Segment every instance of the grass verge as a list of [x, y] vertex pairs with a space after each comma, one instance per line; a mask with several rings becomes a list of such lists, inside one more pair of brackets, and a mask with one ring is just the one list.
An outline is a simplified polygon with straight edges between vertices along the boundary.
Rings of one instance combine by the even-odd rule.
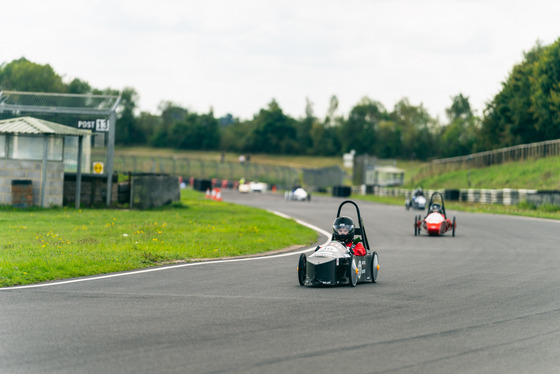
[[216, 258], [254, 254], [280, 249], [294, 244], [309, 245], [316, 241], [318, 233], [289, 219], [282, 218], [263, 210], [205, 199], [203, 194], [190, 190], [182, 190], [181, 202], [164, 208], [146, 211], [95, 209], [79, 210], [65, 208], [17, 210], [7, 206], [0, 209], [0, 287], [29, 284], [53, 280], [138, 269], [174, 262], [192, 261], [203, 258]]
[[[464, 169], [460, 170], [438, 173], [432, 176], [421, 179], [415, 176], [416, 184], [421, 184], [424, 188], [441, 189], [481, 188], [496, 189], [508, 188], [517, 189], [527, 189], [556, 190], [560, 189], [560, 157], [548, 157], [539, 159], [530, 159], [522, 161], [512, 162], [481, 168]], [[419, 168], [407, 170], [407, 175], [414, 175]], [[407, 180], [408, 185], [406, 187], [412, 188], [415, 184], [414, 182]]]

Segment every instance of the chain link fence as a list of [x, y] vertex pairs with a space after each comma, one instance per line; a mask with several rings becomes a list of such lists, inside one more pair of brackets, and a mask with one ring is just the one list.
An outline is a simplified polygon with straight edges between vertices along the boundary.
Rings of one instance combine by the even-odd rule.
[[[130, 173], [143, 173], [166, 174], [178, 176], [185, 178], [208, 179], [217, 179], [235, 181], [242, 179], [249, 181], [257, 181], [275, 185], [279, 188], [290, 189], [296, 184], [303, 183], [307, 188], [316, 189], [323, 189], [342, 184], [344, 180], [344, 171], [338, 166], [334, 166], [315, 169], [305, 168], [299, 169], [294, 167], [273, 165], [249, 162], [236, 162], [198, 159], [179, 157], [124, 155], [116, 155], [114, 159], [114, 172], [125, 174]], [[92, 159], [96, 161], [97, 157], [93, 154]]]
[[123, 155], [119, 155], [114, 157], [114, 171], [120, 173], [149, 173], [166, 174], [180, 176], [187, 178], [207, 179], [238, 180], [243, 178], [248, 181], [253, 180], [276, 185], [281, 188], [282, 187], [291, 186], [295, 180], [299, 179], [299, 171], [295, 168], [291, 167], [270, 165], [247, 162], [242, 163], [236, 162], [196, 159], [181, 157], [159, 157]]
[[334, 166], [330, 167], [326, 167], [317, 169], [302, 169], [302, 176], [303, 184], [306, 186], [312, 187], [317, 190], [324, 190], [329, 187], [341, 185], [343, 184], [345, 174], [343, 170], [338, 166]]

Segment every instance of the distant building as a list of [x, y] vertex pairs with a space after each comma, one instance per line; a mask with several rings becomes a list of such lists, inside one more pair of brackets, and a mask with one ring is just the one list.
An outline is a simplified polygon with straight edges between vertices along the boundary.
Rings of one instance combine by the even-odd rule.
[[[73, 128], [33, 117], [20, 117], [0, 120], [0, 204], [4, 205], [35, 206], [62, 206], [65, 163], [75, 170], [78, 161], [78, 139], [91, 136], [91, 131]], [[82, 148], [82, 154], [86, 154], [85, 160], [89, 160], [89, 147], [85, 152]], [[89, 144], [87, 141], [82, 143]]]
[[397, 168], [395, 160], [381, 160], [371, 156], [365, 155], [354, 157], [353, 178], [353, 184], [356, 185], [379, 186], [398, 186], [404, 184], [404, 170]]
[[398, 186], [404, 184], [404, 170], [397, 168], [393, 166], [377, 166], [372, 169], [366, 172], [366, 185], [389, 186]]

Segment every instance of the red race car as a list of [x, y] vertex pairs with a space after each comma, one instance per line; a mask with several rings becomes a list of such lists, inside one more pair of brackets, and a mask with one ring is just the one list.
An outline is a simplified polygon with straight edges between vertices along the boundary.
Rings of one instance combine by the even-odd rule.
[[439, 192], [434, 192], [431, 197], [428, 206], [428, 214], [422, 219], [420, 215], [415, 216], [414, 227], [414, 232], [415, 236], [419, 236], [422, 230], [426, 231], [429, 236], [444, 235], [447, 231], [452, 230], [452, 236], [455, 237], [456, 221], [454, 216], [452, 220], [448, 219], [446, 214], [443, 195]]

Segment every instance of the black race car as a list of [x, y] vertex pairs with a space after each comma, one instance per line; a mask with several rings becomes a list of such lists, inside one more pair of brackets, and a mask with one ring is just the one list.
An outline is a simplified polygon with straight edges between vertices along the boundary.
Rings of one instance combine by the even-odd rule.
[[298, 280], [300, 285], [316, 286], [323, 285], [329, 285], [350, 284], [353, 288], [359, 282], [376, 282], [379, 269], [378, 254], [370, 248], [365, 230], [357, 204], [349, 200], [340, 203], [336, 218], [341, 217], [340, 213], [342, 208], [345, 204], [355, 205], [359, 227], [355, 227], [355, 240], [361, 241], [366, 250], [365, 256], [357, 256], [352, 252], [351, 248], [338, 241], [334, 240], [334, 234], [329, 242], [321, 247], [317, 247], [314, 253], [307, 257], [305, 253], [300, 254], [298, 266]]

